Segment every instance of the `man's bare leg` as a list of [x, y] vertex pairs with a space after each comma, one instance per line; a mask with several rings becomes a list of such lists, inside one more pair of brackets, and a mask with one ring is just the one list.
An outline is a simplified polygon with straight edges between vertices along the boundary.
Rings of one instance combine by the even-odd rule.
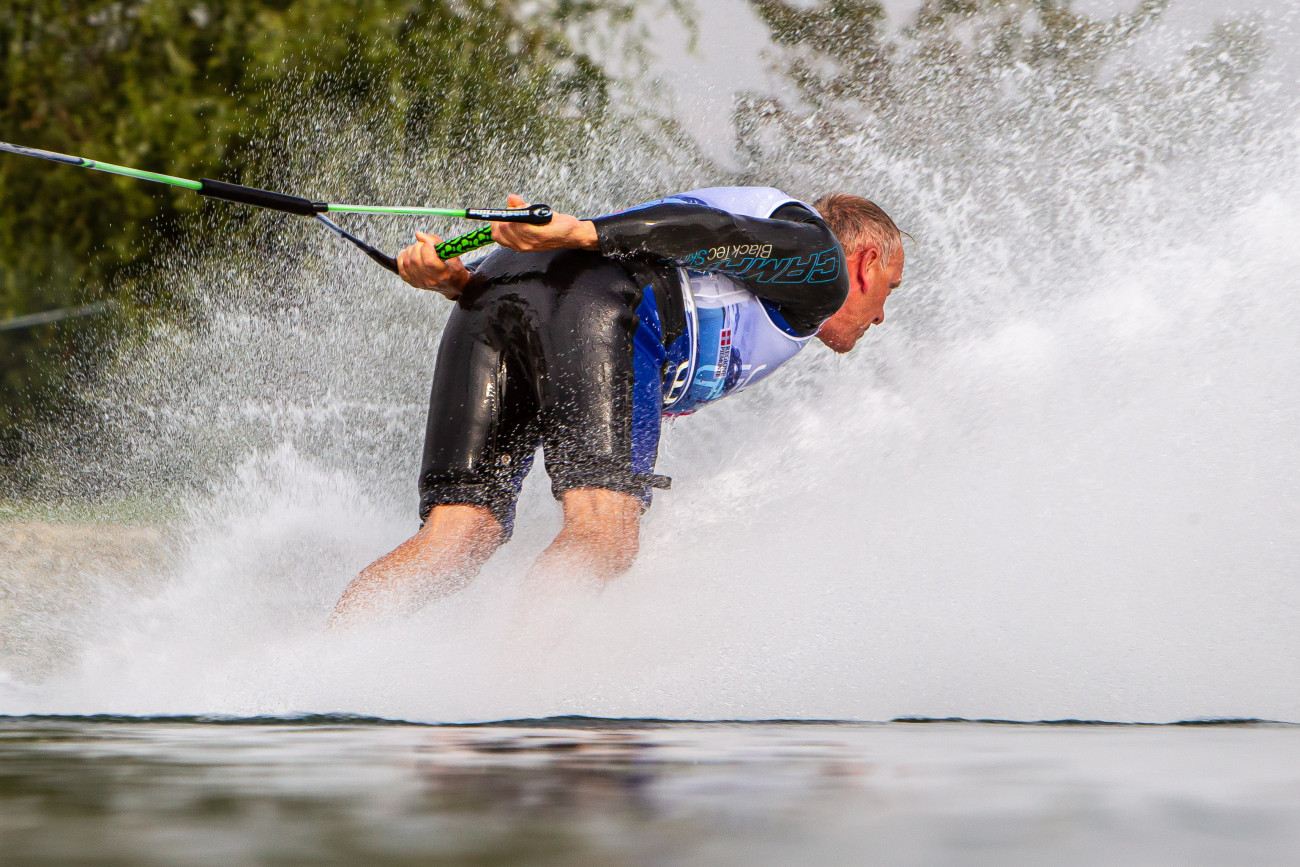
[[468, 505], [442, 505], [434, 508], [417, 534], [364, 569], [348, 586], [337, 603], [330, 623], [331, 627], [354, 625], [382, 614], [407, 613], [464, 587], [503, 542], [503, 528], [487, 508]]
[[567, 491], [563, 498], [564, 526], [549, 547], [537, 559], [528, 573], [529, 582], [562, 576], [580, 578], [602, 584], [626, 572], [632, 565], [638, 552], [641, 503], [635, 496], [596, 488], [584, 488]]

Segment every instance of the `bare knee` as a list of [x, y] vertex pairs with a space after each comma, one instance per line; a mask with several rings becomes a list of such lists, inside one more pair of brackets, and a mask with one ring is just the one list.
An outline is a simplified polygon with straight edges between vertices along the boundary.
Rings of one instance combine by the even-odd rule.
[[454, 504], [434, 506], [414, 538], [426, 543], [446, 545], [450, 543], [475, 552], [489, 554], [505, 542], [505, 530], [490, 510], [482, 506]]
[[624, 573], [632, 566], [638, 550], [641, 503], [636, 497], [602, 489], [584, 488], [566, 491], [563, 497], [564, 527], [551, 544], [538, 558], [529, 572], [529, 582], [542, 582], [536, 586], [548, 585], [557, 580], [561, 583], [594, 580], [598, 582], [610, 580]]
[[612, 578], [625, 573], [633, 565], [639, 549], [639, 522], [642, 503], [633, 496], [600, 489], [574, 489], [563, 494], [564, 526], [553, 547], [566, 551], [568, 559], [601, 577]]
[[[393, 552], [363, 570], [362, 577], [373, 571], [384, 573], [395, 572], [421, 572], [432, 566], [445, 567], [449, 564], [464, 564], [475, 566], [488, 558], [504, 541], [504, 530], [488, 509], [469, 505], [442, 505], [434, 508], [416, 533]], [[406, 569], [394, 569], [401, 566]]]

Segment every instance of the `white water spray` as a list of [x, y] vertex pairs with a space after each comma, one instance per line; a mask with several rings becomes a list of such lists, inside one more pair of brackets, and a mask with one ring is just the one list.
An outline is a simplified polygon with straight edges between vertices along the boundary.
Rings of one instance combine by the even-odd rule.
[[[548, 647], [522, 651], [510, 634], [520, 575], [559, 523], [542, 478], [526, 485], [517, 536], [470, 589], [408, 621], [337, 636], [323, 630], [331, 603], [356, 571], [415, 530], [414, 484], [432, 356], [445, 313], [438, 300], [407, 290], [328, 237], [296, 243], [311, 265], [245, 255], [179, 261], [174, 274], [202, 273], [209, 325], [196, 336], [162, 336], [131, 359], [113, 395], [132, 436], [120, 464], [124, 478], [186, 473], [212, 479], [208, 492], [189, 495], [181, 555], [159, 591], [105, 593], [60, 629], [76, 628], [76, 647], [55, 675], [0, 687], [0, 712], [266, 714], [335, 711], [448, 722], [570, 714], [683, 718], [892, 718], [902, 716], [1145, 720], [1240, 717], [1300, 720], [1300, 584], [1300, 469], [1293, 455], [1300, 423], [1300, 293], [1300, 130], [1275, 101], [1212, 104], [1176, 125], [1143, 101], [1167, 98], [1124, 85], [1123, 67], [1062, 115], [1026, 71], [980, 105], [942, 81], [914, 101], [933, 112], [929, 138], [906, 114], [827, 142], [807, 123], [805, 137], [756, 159], [764, 181], [809, 196], [830, 186], [872, 191], [919, 239], [887, 323], [845, 359], [817, 347], [756, 390], [669, 427], [659, 467], [676, 480], [646, 517], [641, 561]], [[605, 140], [597, 169], [564, 162], [542, 168], [528, 188], [571, 189], [591, 211], [718, 179], [682, 163], [639, 174], [633, 159]], [[1235, 138], [1212, 120], [1229, 114], [1259, 131]], [[601, 190], [601, 172], [622, 170], [619, 190]]]

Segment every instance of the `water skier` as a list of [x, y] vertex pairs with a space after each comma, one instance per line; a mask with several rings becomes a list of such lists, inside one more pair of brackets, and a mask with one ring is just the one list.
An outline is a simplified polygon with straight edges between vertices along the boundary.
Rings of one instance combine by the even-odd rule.
[[[412, 286], [439, 292], [457, 303], [442, 334], [433, 383], [419, 485], [421, 527], [417, 534], [366, 568], [349, 584], [336, 605], [333, 624], [349, 623], [383, 611], [409, 611], [465, 586], [512, 533], [517, 495], [539, 445], [564, 519], [563, 528], [534, 564], [529, 576], [580, 575], [599, 583], [629, 569], [637, 553], [640, 516], [667, 479], [653, 473], [663, 415], [681, 415], [747, 387], [769, 375], [815, 337], [836, 352], [849, 352], [871, 325], [882, 323], [886, 298], [900, 283], [904, 262], [900, 231], [879, 206], [847, 193], [824, 196], [810, 207], [772, 188], [738, 187], [690, 191], [589, 221], [558, 213], [547, 226], [495, 222], [491, 237], [501, 247], [469, 269], [457, 258], [443, 261], [433, 249], [441, 239], [425, 234], [398, 255], [399, 274]], [[525, 207], [521, 197], [510, 196], [509, 207]]]

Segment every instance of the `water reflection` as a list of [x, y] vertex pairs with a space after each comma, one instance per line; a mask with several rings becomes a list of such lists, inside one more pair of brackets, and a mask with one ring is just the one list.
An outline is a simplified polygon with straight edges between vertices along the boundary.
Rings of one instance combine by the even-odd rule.
[[508, 736], [470, 731], [438, 730], [417, 749], [417, 768], [429, 791], [443, 807], [481, 810], [503, 815], [545, 815], [568, 811], [613, 810], [647, 815], [653, 811], [652, 787], [669, 769], [654, 763], [649, 742], [631, 732], [586, 732], [580, 740], [567, 733], [525, 732]]
[[[646, 725], [632, 729], [600, 730], [519, 729], [505, 733], [498, 729], [433, 729], [417, 749], [417, 770], [441, 808], [485, 810], [503, 816], [547, 816], [608, 812], [643, 818], [659, 818], [680, 812], [681, 805], [727, 812], [735, 806], [785, 809], [799, 802], [830, 796], [844, 786], [858, 787], [868, 772], [868, 764], [841, 756], [843, 744], [773, 734], [731, 725], [679, 727]], [[743, 792], [741, 804], [733, 802]]]

